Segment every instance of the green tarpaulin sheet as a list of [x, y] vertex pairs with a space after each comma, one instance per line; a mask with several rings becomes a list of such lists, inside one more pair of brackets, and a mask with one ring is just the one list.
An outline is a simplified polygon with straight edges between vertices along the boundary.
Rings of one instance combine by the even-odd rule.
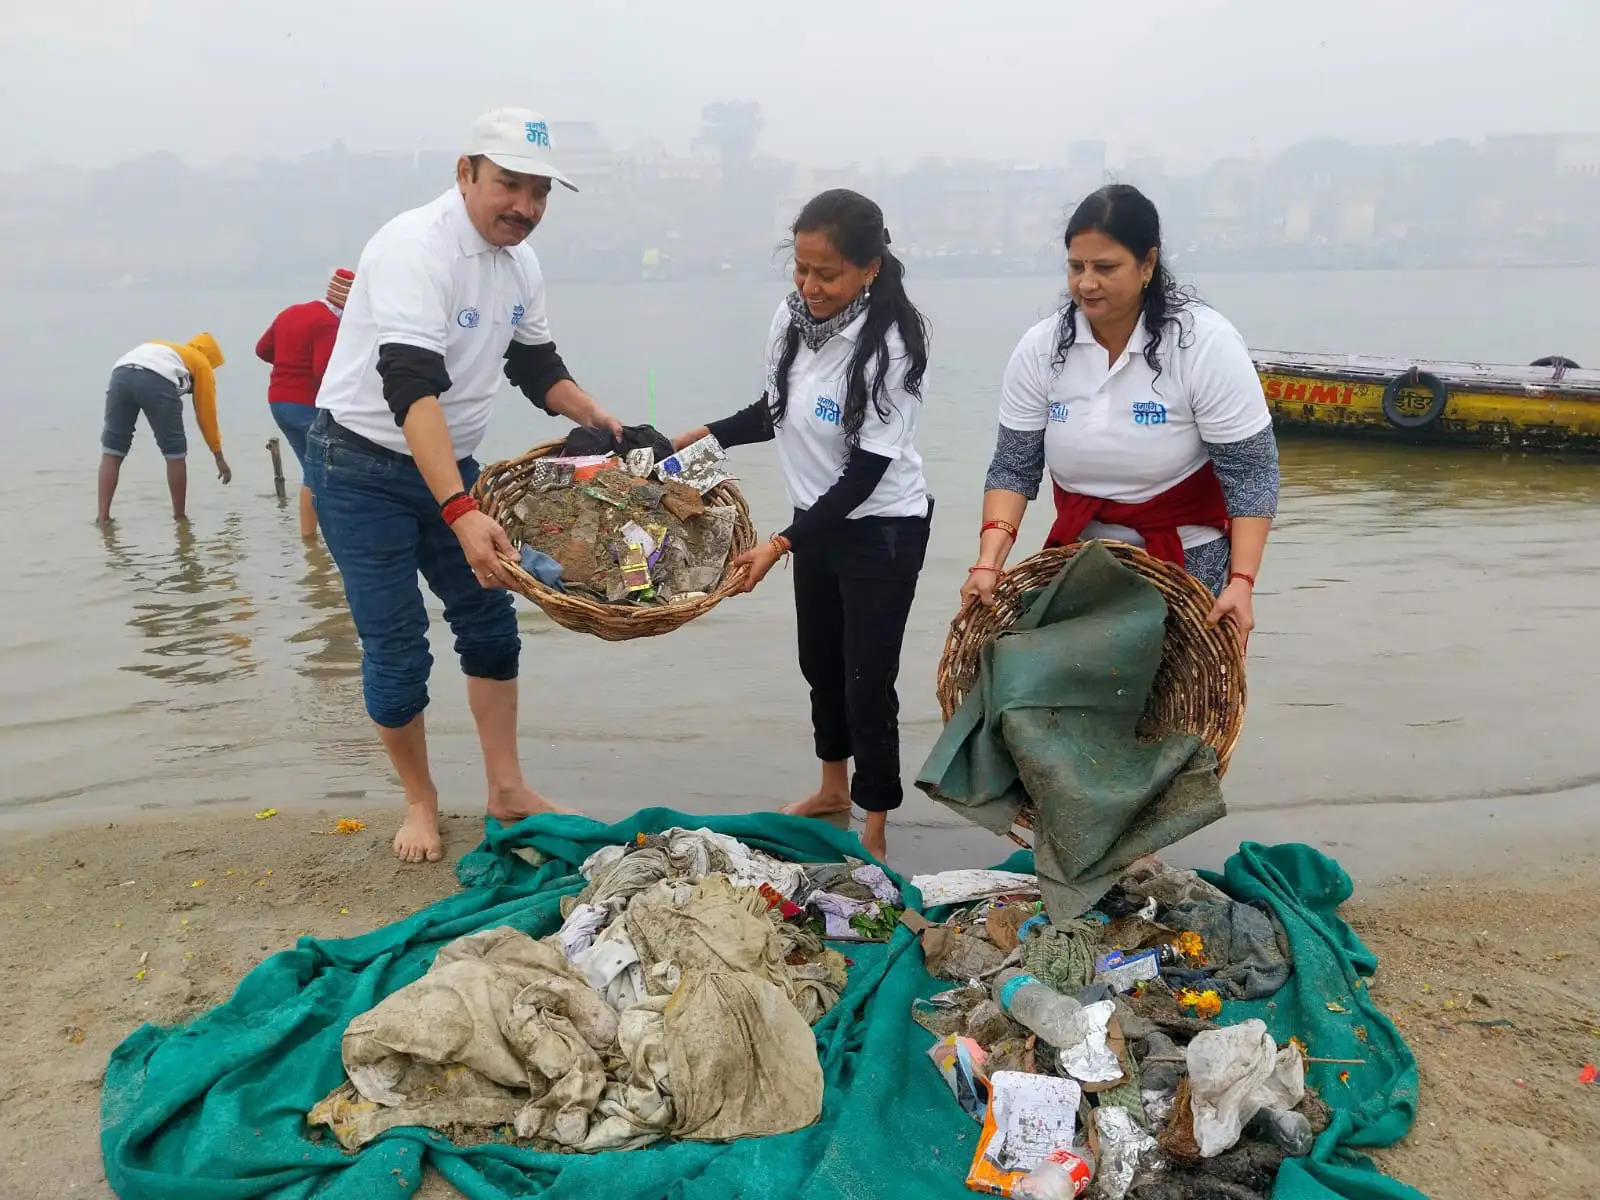
[[[421, 975], [441, 944], [476, 930], [508, 924], [539, 936], [559, 927], [558, 899], [583, 887], [576, 867], [597, 848], [676, 826], [713, 829], [793, 860], [828, 861], [863, 853], [857, 839], [824, 823], [772, 814], [707, 818], [650, 808], [612, 827], [574, 816], [533, 818], [507, 830], [492, 825], [484, 846], [462, 860], [460, 874], [475, 885], [389, 927], [350, 940], [305, 939], [252, 970], [229, 1001], [182, 1028], [141, 1027], [116, 1049], [108, 1065], [102, 1107], [102, 1145], [108, 1182], [123, 1200], [369, 1200], [413, 1194], [428, 1163], [472, 1200], [524, 1197], [688, 1200], [692, 1197], [959, 1199], [978, 1133], [925, 1057], [932, 1038], [910, 1020], [911, 1001], [949, 986], [926, 975], [917, 942], [902, 928], [888, 945], [850, 945], [851, 981], [839, 1004], [815, 1027], [826, 1083], [822, 1120], [800, 1133], [723, 1144], [665, 1143], [627, 1153], [549, 1155], [499, 1143], [460, 1148], [427, 1129], [394, 1130], [352, 1155], [310, 1133], [303, 1114], [344, 1079], [338, 1045], [348, 1020]], [[1318, 1078], [1330, 1103], [1349, 1108], [1319, 1144], [1316, 1160], [1283, 1173], [1276, 1195], [1296, 1200], [1328, 1197], [1399, 1198], [1417, 1195], [1346, 1156], [1342, 1145], [1374, 1145], [1402, 1136], [1413, 1118], [1415, 1063], [1388, 1021], [1352, 986], [1373, 959], [1331, 910], [1349, 886], [1336, 864], [1305, 847], [1245, 848], [1229, 862], [1223, 882], [1242, 896], [1268, 898], [1289, 930], [1296, 956], [1307, 964], [1265, 1016], [1276, 1033], [1307, 1029], [1315, 1050], [1370, 1060], [1345, 1087]], [[536, 848], [548, 861], [536, 868], [510, 855], [520, 847]], [[1351, 1029], [1358, 1019], [1369, 1028], [1369, 1043], [1358, 1048]], [[1336, 999], [1354, 1015], [1336, 1018], [1324, 1005]]]
[[1135, 733], [1161, 662], [1168, 605], [1156, 587], [1117, 560], [1100, 542], [1091, 542], [1069, 560], [1055, 577], [1032, 598], [1022, 616], [983, 649], [973, 690], [942, 731], [917, 779], [918, 786], [965, 817], [999, 834], [1010, 827], [1027, 798], [1037, 801], [1034, 824], [1041, 890], [1049, 913], [1060, 922], [1094, 905], [1129, 864], [1178, 841], [1225, 815], [1214, 752], [1195, 735], [1175, 733], [1145, 743]]

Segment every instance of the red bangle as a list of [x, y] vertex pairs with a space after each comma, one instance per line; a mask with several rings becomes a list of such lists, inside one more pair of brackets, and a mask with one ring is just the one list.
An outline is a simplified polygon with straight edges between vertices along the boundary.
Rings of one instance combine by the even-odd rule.
[[446, 501], [441, 507], [441, 515], [446, 525], [451, 525], [462, 516], [468, 512], [475, 511], [481, 511], [477, 501], [467, 493], [460, 493]]
[[992, 529], [996, 529], [1006, 533], [1014, 542], [1018, 535], [1018, 528], [1009, 522], [1001, 520], [993, 520], [983, 523], [980, 532], [980, 536]]
[[1236, 579], [1241, 579], [1245, 581], [1250, 585], [1252, 589], [1256, 586], [1256, 577], [1247, 573], [1238, 571], [1232, 571], [1229, 576], [1229, 583]]

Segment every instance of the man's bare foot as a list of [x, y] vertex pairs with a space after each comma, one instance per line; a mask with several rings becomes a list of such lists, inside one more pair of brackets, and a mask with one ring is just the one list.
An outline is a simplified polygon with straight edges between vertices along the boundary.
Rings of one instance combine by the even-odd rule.
[[851, 798], [847, 792], [834, 792], [826, 790], [820, 790], [807, 798], [781, 807], [779, 812], [783, 814], [807, 817], [820, 817], [850, 812], [852, 805]]
[[487, 804], [487, 813], [503, 823], [513, 823], [529, 816], [548, 814], [574, 814], [577, 810], [553, 802], [525, 785], [509, 789], [498, 789], [491, 792]]
[[394, 839], [393, 846], [396, 857], [406, 863], [437, 862], [444, 856], [439, 824], [437, 798], [424, 801], [407, 801], [405, 818]]

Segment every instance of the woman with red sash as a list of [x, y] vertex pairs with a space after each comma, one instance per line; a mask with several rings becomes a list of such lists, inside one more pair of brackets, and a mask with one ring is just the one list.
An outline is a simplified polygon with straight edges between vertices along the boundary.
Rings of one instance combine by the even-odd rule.
[[979, 549], [961, 594], [990, 604], [1029, 500], [1035, 498], [1047, 467], [1057, 513], [1046, 546], [1100, 538], [1142, 545], [1154, 556], [1182, 565], [1219, 597], [1209, 619], [1230, 619], [1246, 637], [1254, 625], [1252, 595], [1279, 494], [1278, 454], [1266, 401], [1246, 344], [1228, 320], [1180, 289], [1161, 260], [1159, 217], [1153, 204], [1131, 185], [1110, 185], [1080, 203], [1066, 229], [1070, 301], [1021, 337], [1004, 374], [996, 451], [987, 474]]

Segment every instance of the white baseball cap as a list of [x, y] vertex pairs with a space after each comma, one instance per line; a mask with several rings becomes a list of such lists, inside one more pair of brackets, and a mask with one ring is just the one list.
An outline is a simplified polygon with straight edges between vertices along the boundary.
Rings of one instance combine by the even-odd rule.
[[525, 108], [499, 108], [479, 116], [472, 124], [465, 151], [466, 155], [482, 155], [506, 170], [523, 174], [547, 177], [576, 192], [578, 187], [556, 167], [551, 157], [552, 148], [547, 121], [539, 114]]

